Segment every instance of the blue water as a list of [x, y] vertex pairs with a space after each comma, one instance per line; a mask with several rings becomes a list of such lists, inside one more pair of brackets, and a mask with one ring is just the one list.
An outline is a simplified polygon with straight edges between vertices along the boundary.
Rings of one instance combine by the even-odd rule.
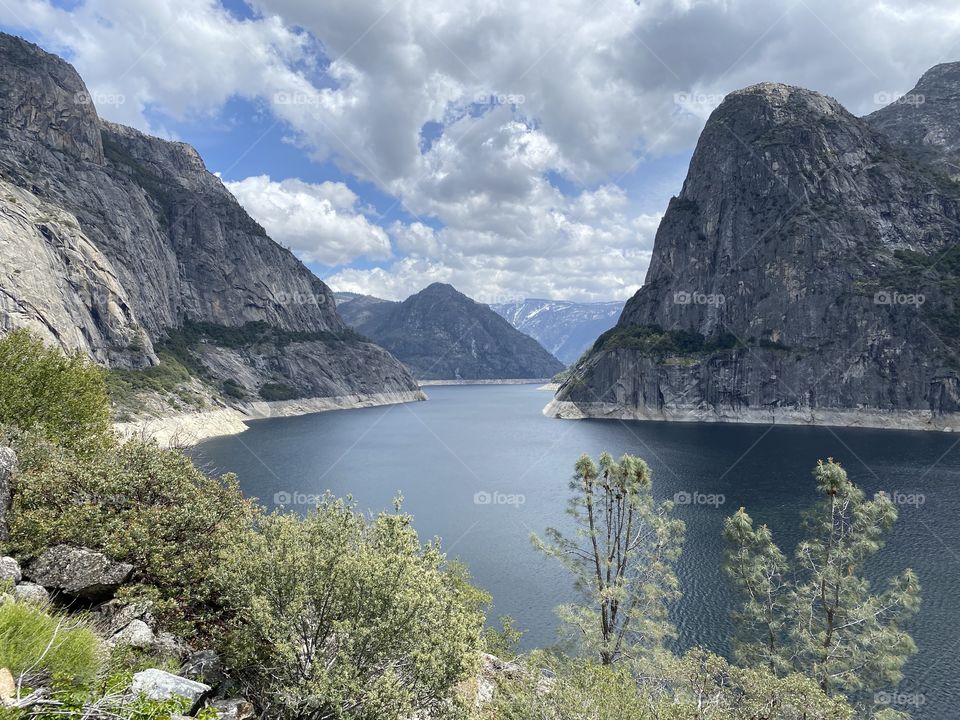
[[790, 554], [799, 536], [799, 514], [817, 499], [810, 473], [818, 458], [834, 456], [866, 491], [899, 492], [900, 518], [884, 549], [870, 566], [871, 574], [881, 578], [912, 566], [923, 585], [923, 608], [909, 627], [921, 651], [908, 663], [908, 677], [900, 689], [923, 697], [923, 706], [911, 709], [915, 718], [955, 718], [960, 687], [960, 437], [952, 434], [798, 427], [557, 420], [542, 416], [541, 409], [551, 397], [533, 386], [444, 386], [428, 388], [430, 402], [257, 421], [242, 435], [205, 441], [192, 452], [207, 469], [236, 472], [245, 491], [272, 506], [276, 499], [303, 512], [311, 498], [328, 490], [339, 496], [352, 495], [362, 508], [374, 511], [391, 509], [394, 498], [401, 494], [423, 540], [439, 536], [448, 555], [467, 562], [476, 584], [493, 594], [493, 617], [510, 614], [526, 632], [523, 643], [528, 648], [556, 643], [556, 621], [551, 608], [573, 598], [570, 580], [558, 564], [534, 552], [528, 536], [549, 526], [567, 527], [565, 510], [573, 464], [580, 453], [633, 453], [645, 458], [653, 470], [656, 496], [673, 499], [677, 493], [712, 495], [719, 504], [678, 505], [676, 514], [687, 523], [686, 545], [678, 569], [684, 597], [673, 611], [682, 648], [698, 643], [721, 653], [728, 648], [730, 596], [722, 572], [721, 521], [743, 505], [757, 521], [770, 524], [781, 547]]

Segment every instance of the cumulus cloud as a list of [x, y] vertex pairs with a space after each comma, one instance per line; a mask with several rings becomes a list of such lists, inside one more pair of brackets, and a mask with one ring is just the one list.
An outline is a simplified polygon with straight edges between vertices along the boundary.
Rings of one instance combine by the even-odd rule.
[[314, 262], [326, 265], [341, 265], [360, 257], [376, 260], [388, 259], [391, 255], [390, 241], [385, 231], [357, 212], [358, 197], [343, 183], [327, 182], [313, 184], [294, 179], [273, 182], [268, 176], [253, 176], [237, 182], [225, 182], [226, 186], [244, 207], [267, 231], [274, 240], [287, 246], [306, 262]]
[[[128, 102], [98, 108], [105, 117], [149, 129], [148, 109], [177, 118], [216, 113], [234, 95], [256, 100], [291, 130], [295, 142], [316, 160], [332, 159], [347, 173], [394, 197], [413, 218], [389, 229], [399, 256], [387, 260], [385, 240], [356, 210], [298, 190], [265, 187], [272, 200], [243, 200], [279, 240], [285, 233], [303, 257], [323, 262], [365, 255], [386, 260], [379, 269], [338, 269], [331, 282], [394, 298], [435, 280], [449, 280], [466, 290], [591, 298], [623, 297], [642, 281], [652, 244], [654, 216], [642, 213], [623, 189], [665, 155], [689, 153], [707, 116], [729, 90], [769, 79], [826, 91], [860, 114], [877, 109], [876, 101], [910, 89], [923, 71], [937, 62], [960, 59], [960, 10], [954, 0], [684, 0], [534, 1], [356, 0], [247, 0], [257, 16], [240, 21], [214, 0], [92, 0], [60, 10], [46, 0], [23, 0], [14, 10], [0, 3], [0, 23], [33, 29], [54, 50], [66, 51], [95, 93], [124, 95]], [[338, 240], [322, 253], [305, 216], [314, 214]], [[295, 222], [280, 216], [290, 194], [325, 211], [305, 210]]]

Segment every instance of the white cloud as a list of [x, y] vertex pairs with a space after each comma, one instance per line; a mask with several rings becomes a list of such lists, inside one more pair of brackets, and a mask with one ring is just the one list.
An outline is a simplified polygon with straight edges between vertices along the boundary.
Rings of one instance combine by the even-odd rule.
[[390, 241], [385, 231], [357, 212], [357, 196], [343, 183], [327, 182], [312, 184], [293, 179], [276, 182], [265, 176], [253, 176], [237, 182], [225, 182], [226, 186], [244, 207], [267, 231], [274, 240], [289, 247], [304, 261], [332, 265], [345, 264], [361, 256], [375, 261], [391, 257]]
[[[255, 20], [238, 21], [213, 0], [88, 0], [72, 10], [55, 9], [45, 0], [23, 0], [14, 11], [0, 2], [0, 22], [35, 28], [54, 50], [66, 49], [93, 92], [123, 94], [128, 103], [99, 108], [108, 118], [147, 127], [145, 109], [154, 107], [175, 118], [216, 113], [231, 95], [254, 99], [289, 126], [296, 142], [315, 159], [333, 158], [346, 172], [396, 198], [416, 221], [389, 228], [397, 250], [411, 255], [376, 270], [341, 270], [331, 280], [394, 298], [440, 278], [474, 291], [600, 298], [622, 296], [641, 283], [652, 244], [652, 218], [633, 207], [622, 187], [662, 154], [689, 153], [709, 112], [728, 91], [763, 80], [794, 83], [832, 94], [858, 114], [877, 109], [873, 98], [909, 89], [924, 70], [938, 62], [960, 59], [960, 9], [954, 0], [658, 0], [465, 1], [433, 0], [249, 0], [260, 14]], [[374, 257], [385, 241], [355, 209], [287, 189], [270, 201], [244, 200], [279, 240], [284, 233], [305, 259]], [[303, 211], [295, 223], [280, 212], [289, 193], [333, 211]], [[306, 216], [323, 217], [336, 242], [323, 252]], [[421, 133], [426, 125], [440, 130], [427, 144]]]

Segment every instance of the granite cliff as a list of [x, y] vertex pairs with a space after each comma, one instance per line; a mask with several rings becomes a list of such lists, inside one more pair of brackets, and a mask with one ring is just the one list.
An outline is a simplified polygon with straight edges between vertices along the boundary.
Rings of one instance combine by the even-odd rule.
[[315, 398], [351, 398], [358, 403], [421, 398], [417, 384], [403, 366], [381, 348], [351, 332], [337, 315], [331, 290], [251, 219], [190, 145], [162, 140], [100, 119], [81, 78], [68, 63], [16, 37], [0, 33], [0, 247], [4, 256], [0, 280], [0, 330], [27, 326], [68, 351], [80, 351], [123, 375], [125, 387], [150, 391], [151, 381], [141, 382], [136, 373], [162, 377], [157, 368], [173, 365], [193, 376], [157, 404], [158, 413], [180, 404], [177, 397], [188, 397], [187, 407]]
[[600, 337], [544, 412], [560, 416], [835, 424], [928, 428], [960, 428], [960, 315], [957, 310], [960, 295], [960, 186], [950, 162], [957, 149], [960, 63], [931, 69], [914, 92], [925, 96], [925, 102], [900, 101], [861, 120], [832, 99], [808, 90], [777, 84], [761, 84], [730, 94], [709, 118], [696, 148], [681, 193], [670, 202], [660, 226], [645, 284], [626, 306], [617, 326]]

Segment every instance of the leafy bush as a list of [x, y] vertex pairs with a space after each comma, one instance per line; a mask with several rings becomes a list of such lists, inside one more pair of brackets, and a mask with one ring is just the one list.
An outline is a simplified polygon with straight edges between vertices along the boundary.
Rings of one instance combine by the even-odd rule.
[[279, 401], [296, 399], [302, 395], [297, 389], [282, 383], [266, 383], [260, 387], [259, 391], [260, 397], [267, 401]]
[[776, 718], [780, 720], [849, 720], [854, 716], [852, 708], [841, 699], [827, 696], [814, 681], [797, 674], [780, 680], [764, 669], [745, 669], [730, 665], [719, 657], [698, 649], [669, 662], [666, 667], [629, 669], [627, 664], [608, 666], [593, 661], [553, 657], [542, 652], [533, 654], [526, 664], [527, 668], [548, 670], [546, 676], [535, 670], [500, 678], [494, 701], [482, 714], [483, 720], [584, 720], [620, 720], [627, 717], [633, 720], [753, 720], [759, 718]]
[[[9, 542], [17, 554], [30, 559], [48, 547], [62, 543], [93, 548], [116, 560], [134, 564], [134, 582], [154, 588], [152, 599], [159, 601], [158, 615], [177, 625], [178, 632], [189, 633], [191, 624], [201, 626], [216, 619], [219, 605], [212, 577], [221, 551], [249, 526], [256, 511], [254, 504], [243, 497], [233, 476], [207, 478], [182, 452], [163, 450], [151, 443], [132, 440], [85, 459], [47, 446], [46, 450], [22, 443], [24, 463], [15, 497]], [[139, 589], [124, 589], [135, 594]]]
[[103, 656], [98, 639], [81, 617], [51, 613], [36, 604], [8, 600], [0, 603], [0, 668], [8, 668], [16, 679], [26, 687], [53, 680], [75, 686], [89, 687], [94, 684], [103, 664]]
[[25, 430], [38, 429], [50, 440], [69, 448], [77, 449], [92, 442], [96, 445], [110, 444], [111, 438], [110, 408], [102, 371], [83, 356], [76, 354], [65, 356], [59, 349], [46, 347], [41, 340], [27, 330], [15, 330], [0, 339], [0, 424]]
[[231, 398], [241, 400], [246, 398], [247, 394], [243, 386], [235, 380], [230, 377], [222, 382], [222, 390], [223, 394]]
[[371, 719], [410, 717], [423, 710], [435, 718], [443, 717], [451, 690], [472, 668], [484, 617], [478, 606], [480, 594], [466, 583], [461, 573], [444, 571], [444, 556], [434, 544], [421, 546], [407, 514], [382, 514], [370, 522], [344, 502], [328, 499], [304, 519], [278, 513], [262, 518], [258, 532], [250, 535], [229, 554], [223, 586], [231, 589], [231, 603], [244, 609], [230, 637], [227, 658], [244, 679], [247, 693], [276, 709], [279, 716]]

